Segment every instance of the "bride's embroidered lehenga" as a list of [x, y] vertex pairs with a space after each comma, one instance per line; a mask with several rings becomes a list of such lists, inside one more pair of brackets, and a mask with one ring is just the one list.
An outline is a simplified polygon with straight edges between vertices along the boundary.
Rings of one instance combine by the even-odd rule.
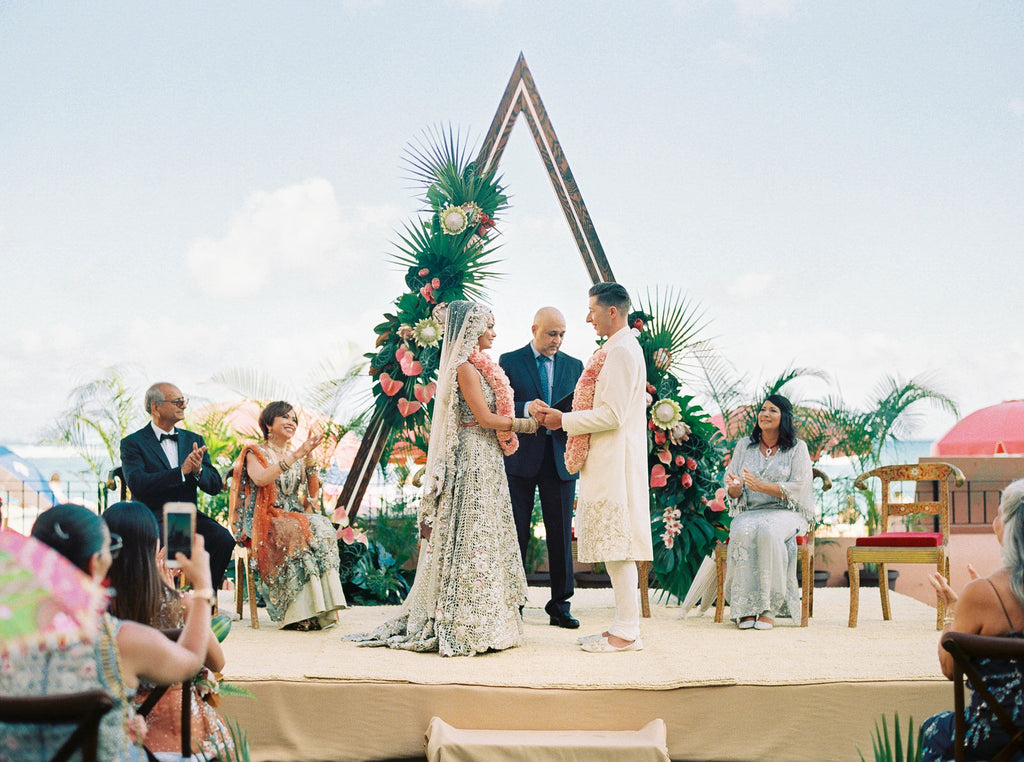
[[[419, 519], [431, 529], [429, 541], [422, 541], [415, 580], [401, 615], [368, 634], [348, 636], [366, 646], [384, 646], [415, 651], [437, 651], [443, 656], [468, 655], [518, 646], [522, 642], [523, 630], [520, 608], [526, 602], [526, 582], [518, 546], [503, 459], [496, 431], [476, 425], [471, 411], [456, 382], [457, 366], [468, 359], [491, 316], [487, 306], [455, 301], [449, 307], [430, 442], [424, 495]], [[481, 374], [481, 388], [490, 411], [496, 412], [496, 396], [486, 375]]]
[[249, 477], [245, 466], [247, 454], [253, 454], [264, 468], [274, 460], [274, 455], [265, 444], [246, 446], [236, 462], [232, 487], [231, 524], [237, 541], [244, 542], [251, 538], [252, 552], [271, 619], [283, 627], [314, 618], [322, 628], [337, 622], [336, 610], [347, 607], [339, 575], [339, 557], [336, 532], [329, 519], [321, 514], [305, 512], [300, 493], [304, 472], [301, 462], [294, 463], [270, 484], [258, 488]]

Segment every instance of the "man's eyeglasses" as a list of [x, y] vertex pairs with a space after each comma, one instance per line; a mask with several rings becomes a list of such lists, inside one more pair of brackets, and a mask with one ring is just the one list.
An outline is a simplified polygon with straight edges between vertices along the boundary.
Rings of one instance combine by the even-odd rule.
[[123, 547], [123, 542], [121, 536], [112, 532], [110, 535], [110, 541], [109, 552], [113, 560], [116, 559], [120, 551]]
[[162, 403], [172, 404], [180, 408], [184, 408], [189, 404], [189, 399], [184, 397], [175, 399], [167, 400], [163, 400]]

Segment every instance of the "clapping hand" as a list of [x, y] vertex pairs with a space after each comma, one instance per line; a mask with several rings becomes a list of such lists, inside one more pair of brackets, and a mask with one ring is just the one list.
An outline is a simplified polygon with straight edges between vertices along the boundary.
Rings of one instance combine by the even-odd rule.
[[200, 447], [198, 443], [194, 443], [192, 452], [186, 458], [182, 466], [182, 474], [194, 473], [197, 477], [201, 474], [203, 466], [203, 459], [208, 450], [207, 446]]
[[325, 437], [323, 430], [319, 428], [311, 429], [305, 442], [300, 447], [297, 453], [299, 457], [307, 457], [315, 448], [321, 444]]

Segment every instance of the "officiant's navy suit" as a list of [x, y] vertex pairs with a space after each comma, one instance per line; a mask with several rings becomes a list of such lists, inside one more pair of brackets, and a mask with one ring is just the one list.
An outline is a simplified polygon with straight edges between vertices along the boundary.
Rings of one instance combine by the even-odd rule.
[[[516, 453], [505, 457], [505, 466], [520, 549], [524, 559], [529, 540], [535, 492], [539, 490], [546, 536], [551, 583], [551, 598], [545, 609], [552, 617], [569, 614], [570, 606], [569, 600], [574, 591], [571, 540], [572, 514], [577, 476], [567, 471], [564, 461], [567, 435], [561, 430], [550, 432], [542, 426], [536, 434], [518, 434], [519, 447]], [[531, 343], [520, 349], [500, 355], [499, 362], [509, 379], [514, 393], [516, 417], [527, 417], [526, 406], [535, 399], [544, 399], [535, 351]], [[553, 357], [553, 376], [549, 397], [552, 404], [572, 393], [584, 367], [581, 361], [558, 350]]]
[[[223, 486], [221, 476], [213, 466], [208, 455], [204, 455], [202, 470], [198, 478], [193, 474], [183, 475], [180, 466], [172, 469], [151, 424], [147, 423], [143, 428], [121, 440], [120, 447], [121, 462], [125, 480], [133, 499], [146, 504], [155, 515], [162, 531], [164, 505], [169, 502], [196, 503], [197, 488], [211, 495], [219, 494]], [[219, 589], [226, 569], [234, 549], [235, 542], [230, 532], [213, 519], [197, 511], [196, 531], [204, 537], [205, 547], [210, 556], [212, 580], [215, 589]], [[206, 444], [201, 436], [185, 429], [176, 428], [178, 463], [182, 464], [195, 445], [202, 447]]]

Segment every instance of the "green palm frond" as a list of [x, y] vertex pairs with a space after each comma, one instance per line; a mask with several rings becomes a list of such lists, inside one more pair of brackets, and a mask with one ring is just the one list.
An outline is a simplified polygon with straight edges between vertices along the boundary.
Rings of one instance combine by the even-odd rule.
[[500, 179], [496, 174], [496, 168], [484, 173], [478, 173], [476, 164], [469, 159], [472, 155], [461, 134], [450, 125], [446, 127], [439, 125], [424, 131], [423, 135], [406, 148], [404, 159], [410, 171], [410, 179], [425, 186], [425, 192], [422, 199], [427, 206], [420, 211], [436, 213], [443, 205], [452, 204], [457, 206], [470, 201], [476, 202], [490, 217], [507, 208], [507, 198]]
[[503, 276], [493, 267], [500, 261], [492, 256], [500, 245], [486, 242], [467, 245], [462, 236], [448, 236], [432, 233], [425, 225], [405, 223], [403, 232], [399, 234], [400, 242], [395, 242], [396, 252], [390, 257], [393, 263], [412, 272], [425, 267], [444, 284], [442, 293], [446, 295], [453, 289], [461, 288], [461, 298], [481, 299], [485, 296], [484, 281]]
[[210, 381], [226, 388], [247, 399], [252, 400], [261, 405], [277, 400], [298, 400], [298, 394], [294, 387], [281, 381], [266, 371], [256, 368], [235, 367], [218, 373], [211, 377]]
[[[640, 310], [651, 317], [645, 328], [645, 355], [664, 350], [670, 353], [671, 367], [677, 374], [698, 375], [700, 367], [699, 354], [708, 351], [707, 341], [698, 337], [709, 325], [699, 305], [671, 289], [662, 293], [660, 289], [646, 291], [644, 298], [637, 300]], [[652, 357], [648, 357], [648, 366]]]

